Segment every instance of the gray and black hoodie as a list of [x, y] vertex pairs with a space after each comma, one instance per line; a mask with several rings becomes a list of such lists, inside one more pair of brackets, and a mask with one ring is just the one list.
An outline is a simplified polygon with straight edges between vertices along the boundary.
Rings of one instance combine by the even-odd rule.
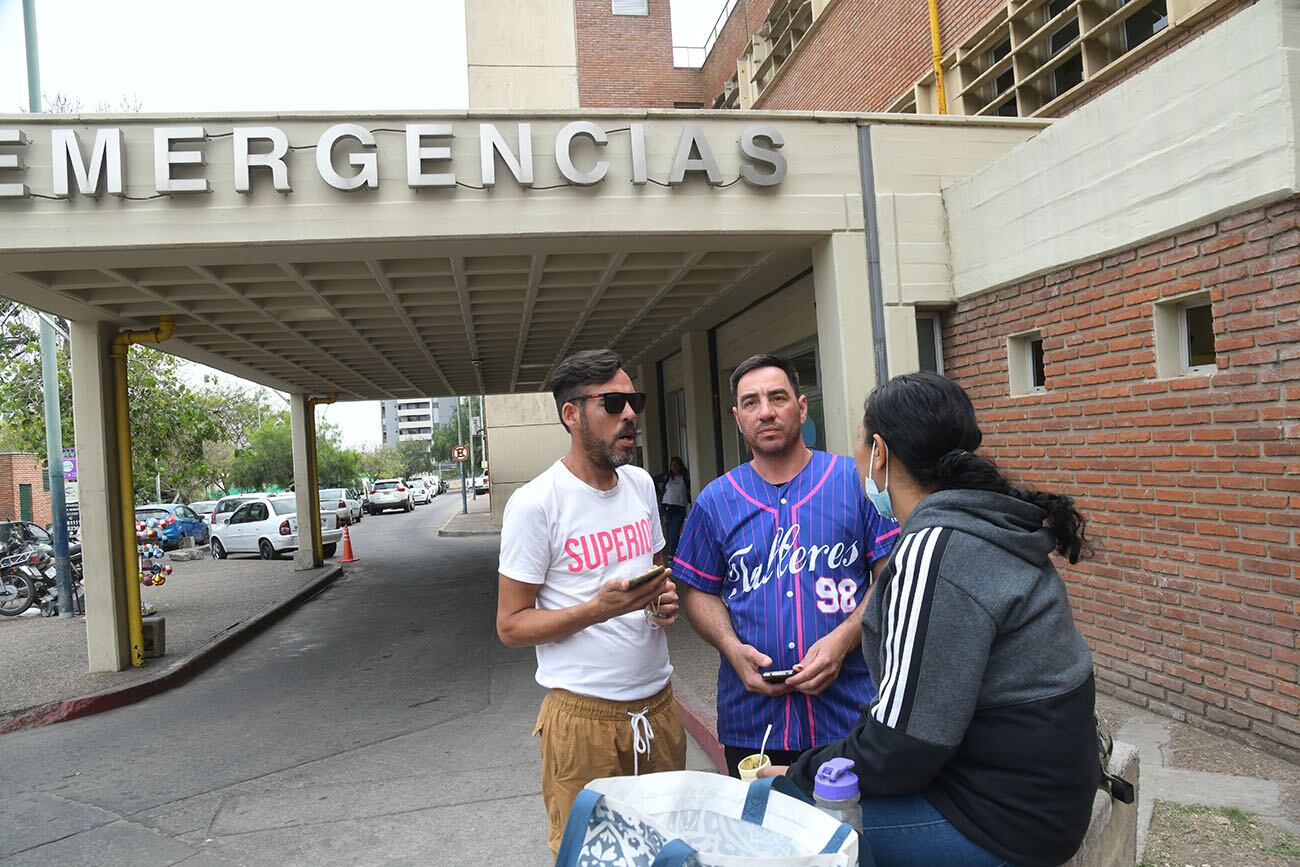
[[1093, 716], [1095, 693], [1090, 652], [1074, 624], [1064, 584], [1049, 558], [1054, 542], [1041, 508], [1014, 498], [986, 491], [952, 490], [926, 496], [910, 516], [864, 612], [862, 650], [879, 694], [844, 741], [805, 754], [789, 771], [790, 779], [809, 792], [818, 766], [833, 756], [853, 758], [864, 796], [922, 795], [968, 839], [1011, 862], [1026, 866], [1062, 864], [1074, 854], [1086, 833], [1099, 780], [1098, 745]]

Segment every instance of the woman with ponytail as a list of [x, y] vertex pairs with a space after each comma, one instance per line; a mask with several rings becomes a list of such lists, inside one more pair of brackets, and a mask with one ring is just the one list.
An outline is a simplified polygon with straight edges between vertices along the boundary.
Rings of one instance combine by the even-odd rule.
[[1090, 652], [1073, 622], [1066, 589], [1049, 556], [1054, 552], [1074, 564], [1085, 551], [1084, 521], [1070, 497], [1015, 488], [979, 450], [982, 439], [970, 398], [958, 384], [940, 375], [925, 372], [894, 377], [868, 396], [856, 459], [870, 499], [882, 515], [898, 517], [903, 533], [873, 590], [862, 623], [862, 650], [879, 694], [845, 740], [806, 754], [785, 772], [808, 792], [820, 764], [840, 755], [854, 760], [862, 794], [863, 838], [879, 865], [1058, 865], [1074, 855], [1087, 830], [1100, 775], [1093, 713], [1095, 693]]

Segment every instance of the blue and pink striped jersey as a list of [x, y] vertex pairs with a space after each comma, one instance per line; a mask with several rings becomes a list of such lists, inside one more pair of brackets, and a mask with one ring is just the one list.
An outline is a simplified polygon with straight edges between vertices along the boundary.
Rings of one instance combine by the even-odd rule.
[[[698, 590], [722, 596], [739, 639], [773, 658], [773, 669], [788, 669], [800, 662], [810, 646], [844, 621], [863, 601], [870, 582], [870, 565], [888, 555], [899, 531], [896, 522], [882, 518], [866, 498], [853, 460], [815, 450], [808, 465], [790, 482], [778, 487], [762, 479], [748, 462], [708, 484], [688, 516], [674, 562], [674, 577]], [[844, 738], [876, 693], [861, 653], [846, 656], [837, 681], [819, 697], [796, 692], [774, 698], [748, 692], [728, 662], [721, 662], [718, 679], [718, 735], [727, 746], [758, 749], [768, 723], [774, 726], [768, 747], [786, 750], [802, 750]]]

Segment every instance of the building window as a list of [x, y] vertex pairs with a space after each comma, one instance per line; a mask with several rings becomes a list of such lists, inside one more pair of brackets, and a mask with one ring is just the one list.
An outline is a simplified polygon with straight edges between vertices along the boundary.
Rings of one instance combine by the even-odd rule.
[[1166, 378], [1214, 373], [1217, 368], [1212, 305], [1207, 293], [1202, 292], [1157, 303], [1154, 309], [1157, 377]]
[[648, 0], [613, 0], [612, 10], [614, 15], [643, 16], [648, 15]]
[[[947, 96], [949, 112], [971, 116], [1053, 116], [1092, 78], [1112, 73], [1130, 52], [1167, 38], [1182, 22], [1169, 16], [1168, 0], [1028, 0], [997, 9], [962, 43], [951, 48], [943, 62], [948, 77]], [[907, 93], [900, 95], [888, 110], [900, 113], [918, 105], [921, 112], [935, 111], [934, 73], [928, 70]]]
[[1181, 308], [1182, 317], [1181, 342], [1185, 370], [1192, 370], [1197, 368], [1214, 367], [1216, 362], [1213, 327], [1212, 305], [1206, 300], [1191, 304], [1184, 304]]
[[704, 103], [700, 102], [674, 102], [673, 107], [678, 110], [699, 110], [704, 108]]
[[1166, 28], [1169, 23], [1167, 9], [1165, 0], [1155, 0], [1144, 7], [1125, 21], [1124, 28], [1126, 49], [1131, 50]]
[[1074, 88], [1083, 81], [1084, 73], [1082, 54], [1077, 51], [1070, 59], [1066, 61], [1054, 71], [1053, 76], [1054, 91], [1056, 96], [1061, 96]]
[[1008, 337], [1008, 367], [1011, 396], [1019, 396], [1044, 392], [1046, 388], [1045, 359], [1042, 336], [1038, 331]]
[[935, 312], [917, 312], [916, 323], [919, 365], [920, 370], [942, 374], [944, 372], [942, 351], [940, 313]]

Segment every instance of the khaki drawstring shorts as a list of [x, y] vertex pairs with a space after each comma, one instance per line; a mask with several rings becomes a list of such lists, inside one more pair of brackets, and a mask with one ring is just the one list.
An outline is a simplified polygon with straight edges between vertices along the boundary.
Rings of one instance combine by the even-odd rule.
[[[588, 782], [601, 777], [632, 775], [636, 766], [643, 773], [685, 769], [686, 740], [670, 683], [657, 694], [645, 699], [627, 702], [608, 701], [580, 695], [561, 689], [551, 689], [543, 700], [533, 735], [539, 737], [542, 765], [542, 792], [549, 819], [548, 843], [553, 853], [557, 855], [573, 801]], [[653, 731], [648, 754], [636, 755], [633, 716], [643, 712]]]

